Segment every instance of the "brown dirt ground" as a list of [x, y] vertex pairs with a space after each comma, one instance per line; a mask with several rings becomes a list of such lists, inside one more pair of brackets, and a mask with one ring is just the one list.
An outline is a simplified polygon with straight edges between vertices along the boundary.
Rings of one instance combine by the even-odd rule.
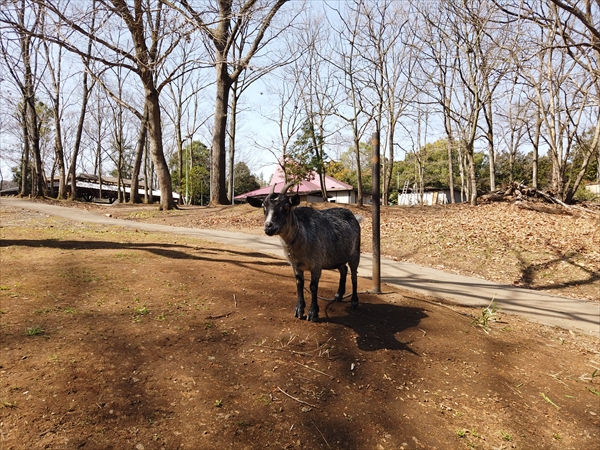
[[[596, 449], [600, 438], [600, 342], [596, 339], [499, 313], [490, 320], [487, 332], [471, 323], [482, 311], [452, 305], [387, 286], [383, 295], [360, 294], [360, 307], [353, 312], [347, 303], [321, 304], [321, 320], [315, 324], [293, 318], [295, 281], [286, 262], [273, 256], [196, 240], [117, 227], [76, 223], [2, 205], [0, 260], [0, 447], [4, 449], [210, 449], [214, 448], [359, 449]], [[393, 211], [397, 221], [383, 222], [383, 254], [419, 262], [426, 245], [441, 245], [438, 258], [448, 270], [457, 270], [478, 239], [489, 239], [489, 247], [515, 239], [521, 256], [526, 254], [528, 238], [503, 228], [480, 238], [469, 209]], [[542, 250], [556, 249], [546, 266], [574, 267], [575, 280], [560, 281], [558, 292], [563, 294], [579, 283], [587, 293], [597, 282], [597, 248], [587, 243], [598, 241], [597, 223], [581, 217], [551, 214], [551, 228], [558, 236], [528, 236], [535, 245], [551, 240]], [[228, 228], [260, 233], [260, 212], [244, 208], [199, 208], [162, 213], [148, 207], [113, 207], [109, 213], [139, 220]], [[451, 230], [441, 239], [425, 232], [451, 220], [464, 220], [463, 229], [472, 236], [454, 243], [462, 234]], [[529, 220], [543, 221], [540, 213], [501, 204], [511, 214], [514, 227], [523, 229]], [[522, 256], [525, 271], [502, 266], [517, 283], [520, 273], [540, 273], [536, 255]], [[336, 273], [326, 272], [321, 280], [320, 295], [332, 298], [337, 284]], [[532, 276], [526, 280], [550, 291], [553, 284]], [[394, 238], [413, 247], [392, 251]], [[501, 248], [488, 256], [507, 264]], [[371, 281], [359, 278], [359, 290], [369, 289]], [[563, 241], [563, 236], [583, 231], [569, 241]], [[370, 230], [367, 210], [363, 230]]]

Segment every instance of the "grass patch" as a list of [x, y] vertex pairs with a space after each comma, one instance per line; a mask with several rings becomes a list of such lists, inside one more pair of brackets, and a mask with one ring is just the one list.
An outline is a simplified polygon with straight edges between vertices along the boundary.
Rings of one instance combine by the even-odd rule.
[[591, 388], [588, 387], [587, 389], [593, 394], [599, 397], [600, 397], [600, 391], [599, 391], [595, 389]]
[[138, 307], [134, 308], [135, 314], [138, 315], [146, 315], [150, 312], [146, 306], [142, 306], [144, 307]]
[[471, 323], [471, 326], [480, 327], [485, 333], [489, 334], [489, 326], [491, 321], [497, 320], [497, 315], [500, 310], [496, 302], [493, 298], [490, 303], [487, 307], [483, 309], [480, 315], [476, 317]]
[[29, 337], [40, 335], [44, 333], [44, 330], [40, 327], [42, 326], [34, 326], [26, 329], [25, 335]]
[[500, 431], [501, 436], [503, 440], [510, 442], [511, 442], [513, 438], [512, 437], [509, 433], [502, 431]]

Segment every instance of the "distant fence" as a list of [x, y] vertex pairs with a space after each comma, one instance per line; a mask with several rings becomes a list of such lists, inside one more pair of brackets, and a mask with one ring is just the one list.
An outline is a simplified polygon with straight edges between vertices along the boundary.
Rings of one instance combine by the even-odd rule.
[[[398, 205], [402, 206], [425, 205], [430, 206], [447, 204], [451, 203], [450, 190], [437, 190], [433, 191], [425, 191], [422, 196], [420, 192], [403, 193], [399, 194], [398, 201]], [[461, 196], [459, 191], [455, 191], [454, 195], [456, 203], [461, 203]]]

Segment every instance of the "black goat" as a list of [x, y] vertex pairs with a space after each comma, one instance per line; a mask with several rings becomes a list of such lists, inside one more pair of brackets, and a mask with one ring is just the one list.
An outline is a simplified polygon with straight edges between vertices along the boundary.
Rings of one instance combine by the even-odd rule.
[[318, 283], [323, 269], [337, 269], [340, 273], [340, 283], [333, 301], [342, 301], [345, 291], [345, 286], [348, 269], [346, 264], [350, 265], [352, 285], [351, 305], [354, 310], [358, 307], [357, 284], [357, 273], [360, 257], [360, 225], [353, 213], [346, 208], [333, 208], [320, 211], [307, 207], [297, 207], [300, 201], [299, 195], [287, 196], [286, 192], [293, 185], [289, 183], [284, 186], [279, 194], [274, 194], [275, 184], [264, 201], [254, 198], [248, 198], [248, 203], [256, 207], [262, 207], [265, 215], [264, 231], [268, 236], [279, 235], [286, 256], [294, 271], [297, 287], [298, 300], [295, 310], [295, 317], [303, 318], [305, 306], [304, 293], [304, 271], [308, 270], [311, 274], [310, 290], [312, 298], [307, 320], [315, 322], [318, 318], [319, 307], [317, 300]]

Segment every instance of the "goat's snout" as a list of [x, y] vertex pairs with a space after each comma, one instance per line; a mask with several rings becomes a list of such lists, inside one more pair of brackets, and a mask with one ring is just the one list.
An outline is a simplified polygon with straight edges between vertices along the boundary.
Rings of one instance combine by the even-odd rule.
[[277, 234], [279, 228], [277, 225], [270, 221], [266, 221], [264, 225], [264, 230], [266, 235], [271, 236]]

